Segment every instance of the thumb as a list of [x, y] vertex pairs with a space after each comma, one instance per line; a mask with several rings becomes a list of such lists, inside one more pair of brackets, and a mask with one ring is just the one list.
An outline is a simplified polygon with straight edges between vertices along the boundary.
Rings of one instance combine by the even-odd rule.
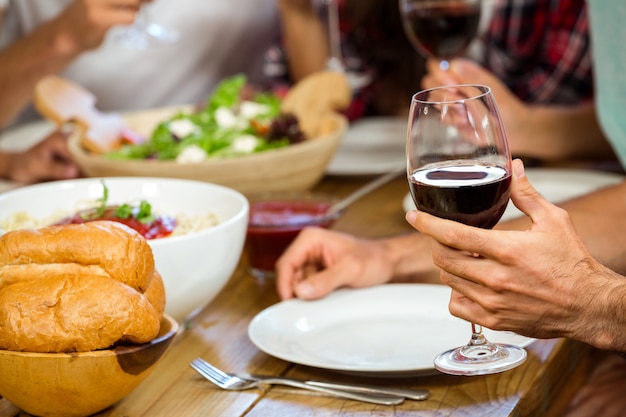
[[537, 191], [529, 181], [526, 175], [523, 163], [520, 159], [514, 159], [512, 168], [513, 174], [511, 190], [511, 200], [516, 207], [534, 221], [539, 217], [546, 204], [550, 204]]

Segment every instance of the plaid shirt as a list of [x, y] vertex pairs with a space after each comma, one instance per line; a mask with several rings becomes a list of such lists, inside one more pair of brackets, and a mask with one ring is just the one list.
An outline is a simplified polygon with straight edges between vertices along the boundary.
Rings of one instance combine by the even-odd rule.
[[585, 0], [499, 0], [495, 7], [486, 38], [485, 65], [510, 87], [525, 102], [561, 104], [570, 104], [591, 99], [593, 95], [593, 85], [589, 30]]

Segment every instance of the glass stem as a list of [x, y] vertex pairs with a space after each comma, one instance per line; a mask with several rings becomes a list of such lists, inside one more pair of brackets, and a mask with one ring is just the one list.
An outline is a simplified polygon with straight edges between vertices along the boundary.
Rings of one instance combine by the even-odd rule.
[[136, 15], [135, 20], [133, 25], [139, 31], [145, 31], [148, 25], [149, 20], [147, 7], [145, 5], [141, 6]]
[[339, 19], [338, 6], [335, 0], [326, 0], [328, 33], [329, 37], [329, 41], [330, 57], [342, 63], [341, 43], [340, 26]]
[[482, 326], [474, 323], [471, 323], [472, 329], [472, 336], [469, 345], [474, 346], [478, 346], [485, 345], [489, 344], [488, 340], [485, 337], [482, 330]]

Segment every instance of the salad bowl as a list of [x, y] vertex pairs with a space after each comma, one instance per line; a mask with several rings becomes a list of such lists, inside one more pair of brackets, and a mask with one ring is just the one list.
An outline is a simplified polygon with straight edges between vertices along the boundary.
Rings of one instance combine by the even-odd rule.
[[[69, 149], [84, 175], [91, 177], [131, 176], [154, 177], [163, 177], [198, 180], [227, 186], [245, 194], [264, 192], [308, 190], [319, 182], [335, 153], [348, 126], [348, 120], [340, 113], [329, 114], [326, 122], [333, 127], [327, 134], [285, 147], [247, 155], [222, 158], [209, 159], [199, 162], [180, 163], [174, 160], [125, 160], [109, 159], [99, 154], [88, 151], [82, 145], [80, 128], [76, 129], [69, 139]], [[139, 134], [147, 135], [162, 121], [168, 117], [190, 107], [170, 107], [131, 113], [122, 115], [125, 124]]]

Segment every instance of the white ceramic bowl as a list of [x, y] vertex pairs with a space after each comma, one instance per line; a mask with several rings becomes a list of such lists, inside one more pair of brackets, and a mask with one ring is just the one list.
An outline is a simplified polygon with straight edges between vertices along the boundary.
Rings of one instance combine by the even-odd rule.
[[140, 177], [113, 177], [109, 178], [93, 178], [51, 182], [28, 186], [0, 194], [0, 224], [16, 212], [26, 212], [32, 217], [44, 220], [63, 212], [71, 215], [82, 201], [102, 198], [104, 180], [109, 193], [108, 204], [134, 203], [145, 200], [151, 204], [153, 211], [174, 216], [180, 213], [199, 215], [211, 212], [217, 216], [219, 223], [215, 226], [181, 236], [168, 237], [148, 241], [154, 253], [156, 267], [163, 277], [166, 293], [166, 313], [179, 321], [183, 321], [190, 314], [209, 303], [225, 285], [238, 264], [243, 248], [248, 220], [249, 202], [239, 191], [219, 185], [198, 181], [179, 179]]

